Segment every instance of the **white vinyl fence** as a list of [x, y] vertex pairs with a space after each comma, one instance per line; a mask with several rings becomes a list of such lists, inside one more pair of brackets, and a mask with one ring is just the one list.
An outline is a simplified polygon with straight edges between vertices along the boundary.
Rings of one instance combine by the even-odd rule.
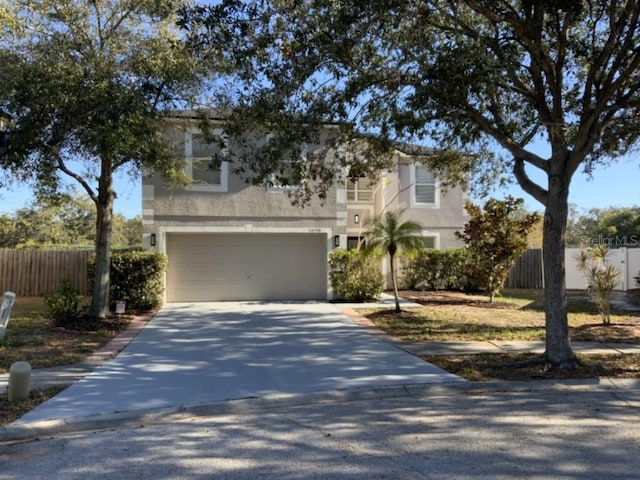
[[[617, 288], [617, 290], [625, 291], [631, 289], [640, 288], [640, 286], [634, 277], [640, 276], [640, 248], [631, 248], [623, 247], [609, 250], [607, 260], [617, 269], [621, 272], [620, 283]], [[582, 249], [574, 248], [565, 250], [566, 278], [566, 287], [569, 289], [587, 289], [587, 284], [583, 273], [578, 267], [578, 258]]]

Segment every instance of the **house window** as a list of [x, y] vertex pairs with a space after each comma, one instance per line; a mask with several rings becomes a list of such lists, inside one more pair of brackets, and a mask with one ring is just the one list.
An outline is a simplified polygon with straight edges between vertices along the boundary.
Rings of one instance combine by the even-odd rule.
[[304, 178], [307, 147], [304, 144], [301, 149], [301, 154], [299, 158], [288, 158], [284, 159], [280, 162], [276, 171], [270, 175], [267, 184], [268, 191], [285, 191], [298, 189], [301, 185]]
[[373, 200], [374, 186], [375, 185], [374, 181], [363, 174], [357, 175], [352, 175], [351, 172], [347, 181], [347, 200], [357, 202], [369, 202]]
[[412, 194], [412, 203], [416, 206], [422, 206], [439, 207], [439, 190], [435, 176], [425, 167], [420, 165], [414, 165], [412, 171], [412, 181], [413, 185]]
[[423, 235], [422, 240], [425, 249], [426, 248], [433, 249], [437, 248], [437, 236], [424, 236]]
[[225, 138], [221, 131], [217, 130], [210, 135], [206, 136], [202, 133], [198, 131], [187, 132], [185, 142], [185, 171], [193, 180], [192, 190], [205, 191], [227, 191], [228, 162], [224, 160], [226, 156]]
[[349, 236], [348, 238], [347, 236], [347, 250], [352, 250], [362, 248], [365, 246], [365, 242], [364, 237], [353, 236]]
[[302, 161], [291, 161], [283, 161], [279, 167], [276, 173], [270, 175], [268, 183], [268, 190], [273, 191], [290, 190], [299, 188], [301, 184], [303, 172], [303, 167], [298, 163]]

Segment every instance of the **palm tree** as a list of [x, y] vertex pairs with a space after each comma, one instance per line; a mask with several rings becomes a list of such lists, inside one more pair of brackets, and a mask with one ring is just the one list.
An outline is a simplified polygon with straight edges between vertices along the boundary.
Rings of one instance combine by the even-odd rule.
[[397, 282], [395, 264], [395, 255], [400, 250], [408, 250], [417, 249], [423, 246], [422, 237], [422, 226], [414, 221], [407, 221], [401, 222], [400, 218], [405, 210], [396, 212], [390, 211], [374, 218], [365, 234], [367, 248], [374, 249], [379, 249], [388, 254], [394, 292], [395, 302], [395, 311], [400, 312]]

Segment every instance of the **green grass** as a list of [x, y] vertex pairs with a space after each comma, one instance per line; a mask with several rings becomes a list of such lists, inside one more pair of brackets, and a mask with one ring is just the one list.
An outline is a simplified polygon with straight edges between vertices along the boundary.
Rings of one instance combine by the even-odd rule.
[[[383, 311], [374, 312], [367, 315], [374, 324], [388, 333], [405, 341], [484, 341], [500, 339], [505, 340], [539, 340], [544, 339], [545, 329], [540, 325], [529, 325], [521, 318], [513, 319], [513, 325], [503, 325], [491, 322], [481, 323], [470, 313], [463, 313], [435, 307], [430, 307], [403, 313], [399, 316], [393, 312]], [[504, 322], [504, 316], [499, 321]]]
[[[485, 297], [453, 292], [403, 292], [403, 296], [422, 304], [422, 308], [405, 309], [400, 315], [391, 310], [362, 311], [374, 324], [386, 332], [404, 341], [442, 341], [541, 340], [545, 339], [545, 321], [541, 290], [507, 290], [491, 305]], [[568, 299], [568, 315], [571, 339], [575, 341], [591, 341], [640, 343], [640, 313], [613, 310], [611, 325], [603, 325], [596, 308], [583, 292], [571, 293]]]

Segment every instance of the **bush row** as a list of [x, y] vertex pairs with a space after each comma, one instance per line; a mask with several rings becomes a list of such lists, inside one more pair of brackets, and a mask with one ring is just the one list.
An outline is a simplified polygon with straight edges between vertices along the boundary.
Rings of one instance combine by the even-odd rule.
[[471, 279], [472, 275], [469, 250], [465, 248], [452, 248], [443, 250], [423, 249], [408, 256], [405, 272], [404, 283], [407, 288], [417, 290], [469, 290], [474, 288]]
[[[443, 250], [425, 249], [412, 253], [404, 258], [403, 278], [401, 282], [405, 288], [416, 290], [477, 290], [478, 286], [473, 281], [473, 264], [468, 248], [452, 248]], [[379, 264], [378, 259], [363, 251], [354, 251], [336, 250], [331, 254], [329, 263], [331, 268], [330, 279], [334, 292], [339, 299], [347, 301], [365, 301], [372, 300], [383, 291], [384, 282], [379, 270]]]
[[383, 278], [375, 258], [358, 250], [336, 250], [331, 253], [329, 263], [331, 269], [330, 274], [330, 280], [335, 294], [340, 300], [359, 302], [372, 300], [383, 291]]

